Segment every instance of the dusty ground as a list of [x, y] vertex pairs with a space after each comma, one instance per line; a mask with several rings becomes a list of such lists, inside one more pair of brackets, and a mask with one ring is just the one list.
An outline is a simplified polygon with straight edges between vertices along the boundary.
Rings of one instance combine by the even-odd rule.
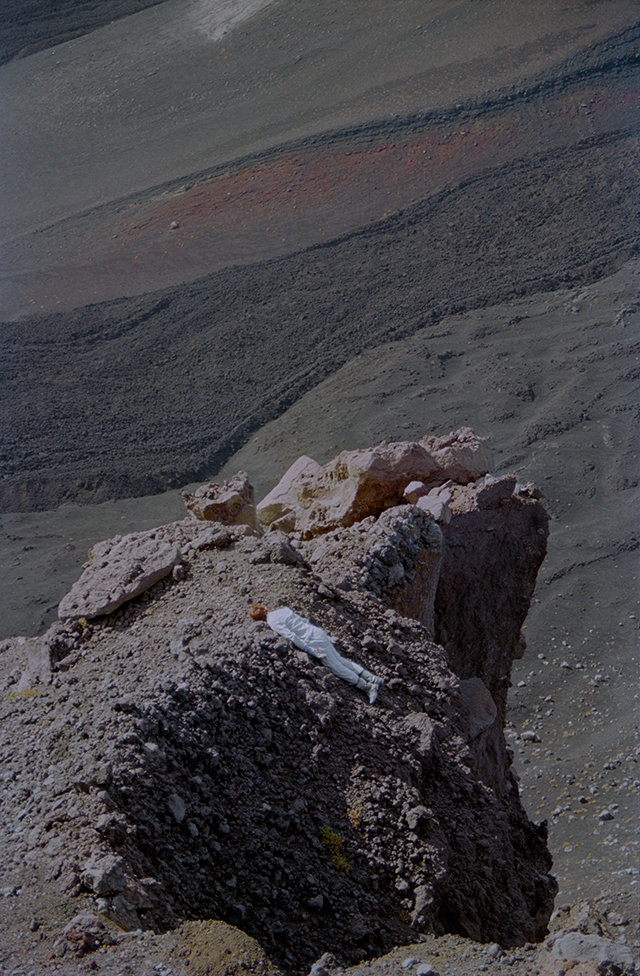
[[[471, 425], [499, 449], [499, 467], [542, 484], [553, 520], [549, 554], [528, 626], [529, 649], [514, 683], [511, 732], [530, 816], [548, 819], [563, 901], [603, 895], [630, 909], [637, 894], [637, 700], [638, 284], [637, 3], [544, 3], [535, 8], [517, 3], [404, 3], [389, 14], [388, 4], [324, 4], [302, 25], [294, 3], [272, 3], [222, 37], [225, 21], [203, 4], [174, 0], [77, 40], [0, 67], [4, 119], [2, 297], [2, 414], [4, 563], [11, 571], [3, 605], [2, 632], [37, 632], [49, 621], [91, 542], [117, 531], [149, 526], [180, 515], [178, 494], [50, 510], [63, 499], [92, 501], [154, 490], [211, 474], [244, 442], [225, 472], [246, 468], [260, 494], [303, 451], [322, 461], [344, 448]], [[123, 295], [126, 301], [55, 317], [54, 312]], [[541, 744], [516, 738], [535, 728]]]

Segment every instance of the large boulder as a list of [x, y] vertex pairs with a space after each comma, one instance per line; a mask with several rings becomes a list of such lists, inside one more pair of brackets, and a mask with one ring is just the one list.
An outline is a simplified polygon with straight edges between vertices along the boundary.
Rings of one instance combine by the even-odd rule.
[[431, 454], [448, 479], [463, 484], [467, 484], [487, 474], [493, 468], [493, 458], [487, 440], [477, 436], [469, 427], [464, 427], [441, 437], [426, 436], [419, 441]]
[[[322, 470], [320, 465], [314, 460], [304, 454], [293, 463], [272, 490], [257, 506], [257, 517], [262, 525], [269, 526], [292, 515], [297, 507], [297, 497], [304, 498], [307, 492], [307, 484], [311, 492], [315, 482], [320, 475]], [[295, 517], [289, 528], [294, 527]]]
[[342, 526], [348, 526], [402, 502], [405, 489], [414, 481], [425, 486], [425, 491], [452, 479], [464, 485], [489, 471], [490, 458], [486, 441], [475, 436], [468, 427], [443, 438], [425, 438], [420, 442], [383, 443], [373, 448], [344, 452], [320, 468], [310, 458], [301, 458], [283, 477], [278, 485], [257, 506], [258, 519], [266, 526], [289, 517], [291, 527], [309, 538]]

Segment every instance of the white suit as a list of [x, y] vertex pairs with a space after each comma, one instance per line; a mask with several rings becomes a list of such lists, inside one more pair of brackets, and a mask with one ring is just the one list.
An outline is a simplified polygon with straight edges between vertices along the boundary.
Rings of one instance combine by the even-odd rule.
[[288, 607], [282, 607], [268, 613], [266, 622], [275, 632], [289, 640], [299, 648], [322, 660], [334, 674], [351, 684], [364, 689], [368, 692], [370, 704], [375, 702], [382, 679], [375, 676], [360, 665], [340, 655], [327, 634], [321, 629], [298, 615]]

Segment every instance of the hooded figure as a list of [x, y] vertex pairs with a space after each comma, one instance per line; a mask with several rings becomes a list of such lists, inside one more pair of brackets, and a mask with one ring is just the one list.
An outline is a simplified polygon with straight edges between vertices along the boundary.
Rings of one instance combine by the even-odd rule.
[[298, 615], [288, 607], [282, 607], [272, 611], [259, 604], [251, 606], [250, 615], [254, 620], [264, 620], [275, 632], [289, 640], [300, 649], [306, 651], [316, 658], [321, 660], [334, 674], [351, 684], [366, 691], [371, 705], [375, 702], [383, 679], [376, 676], [358, 664], [340, 655], [327, 634], [321, 629]]

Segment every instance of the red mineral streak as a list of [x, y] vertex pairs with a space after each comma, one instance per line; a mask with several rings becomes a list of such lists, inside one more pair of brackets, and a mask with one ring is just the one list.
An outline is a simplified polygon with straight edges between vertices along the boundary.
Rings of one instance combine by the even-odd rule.
[[288, 150], [232, 168], [217, 176], [116, 202], [93, 214], [95, 231], [90, 238], [75, 228], [73, 219], [26, 237], [11, 265], [3, 302], [10, 315], [28, 310], [62, 309], [123, 295], [131, 295], [195, 279], [225, 267], [277, 257], [338, 236], [385, 217], [487, 168], [530, 154], [592, 136], [636, 117], [640, 97], [636, 91], [613, 91], [591, 87], [583, 93], [556, 96], [534, 109], [516, 104], [499, 112], [451, 120], [448, 125], [399, 125], [397, 137], [336, 139], [332, 143]]

